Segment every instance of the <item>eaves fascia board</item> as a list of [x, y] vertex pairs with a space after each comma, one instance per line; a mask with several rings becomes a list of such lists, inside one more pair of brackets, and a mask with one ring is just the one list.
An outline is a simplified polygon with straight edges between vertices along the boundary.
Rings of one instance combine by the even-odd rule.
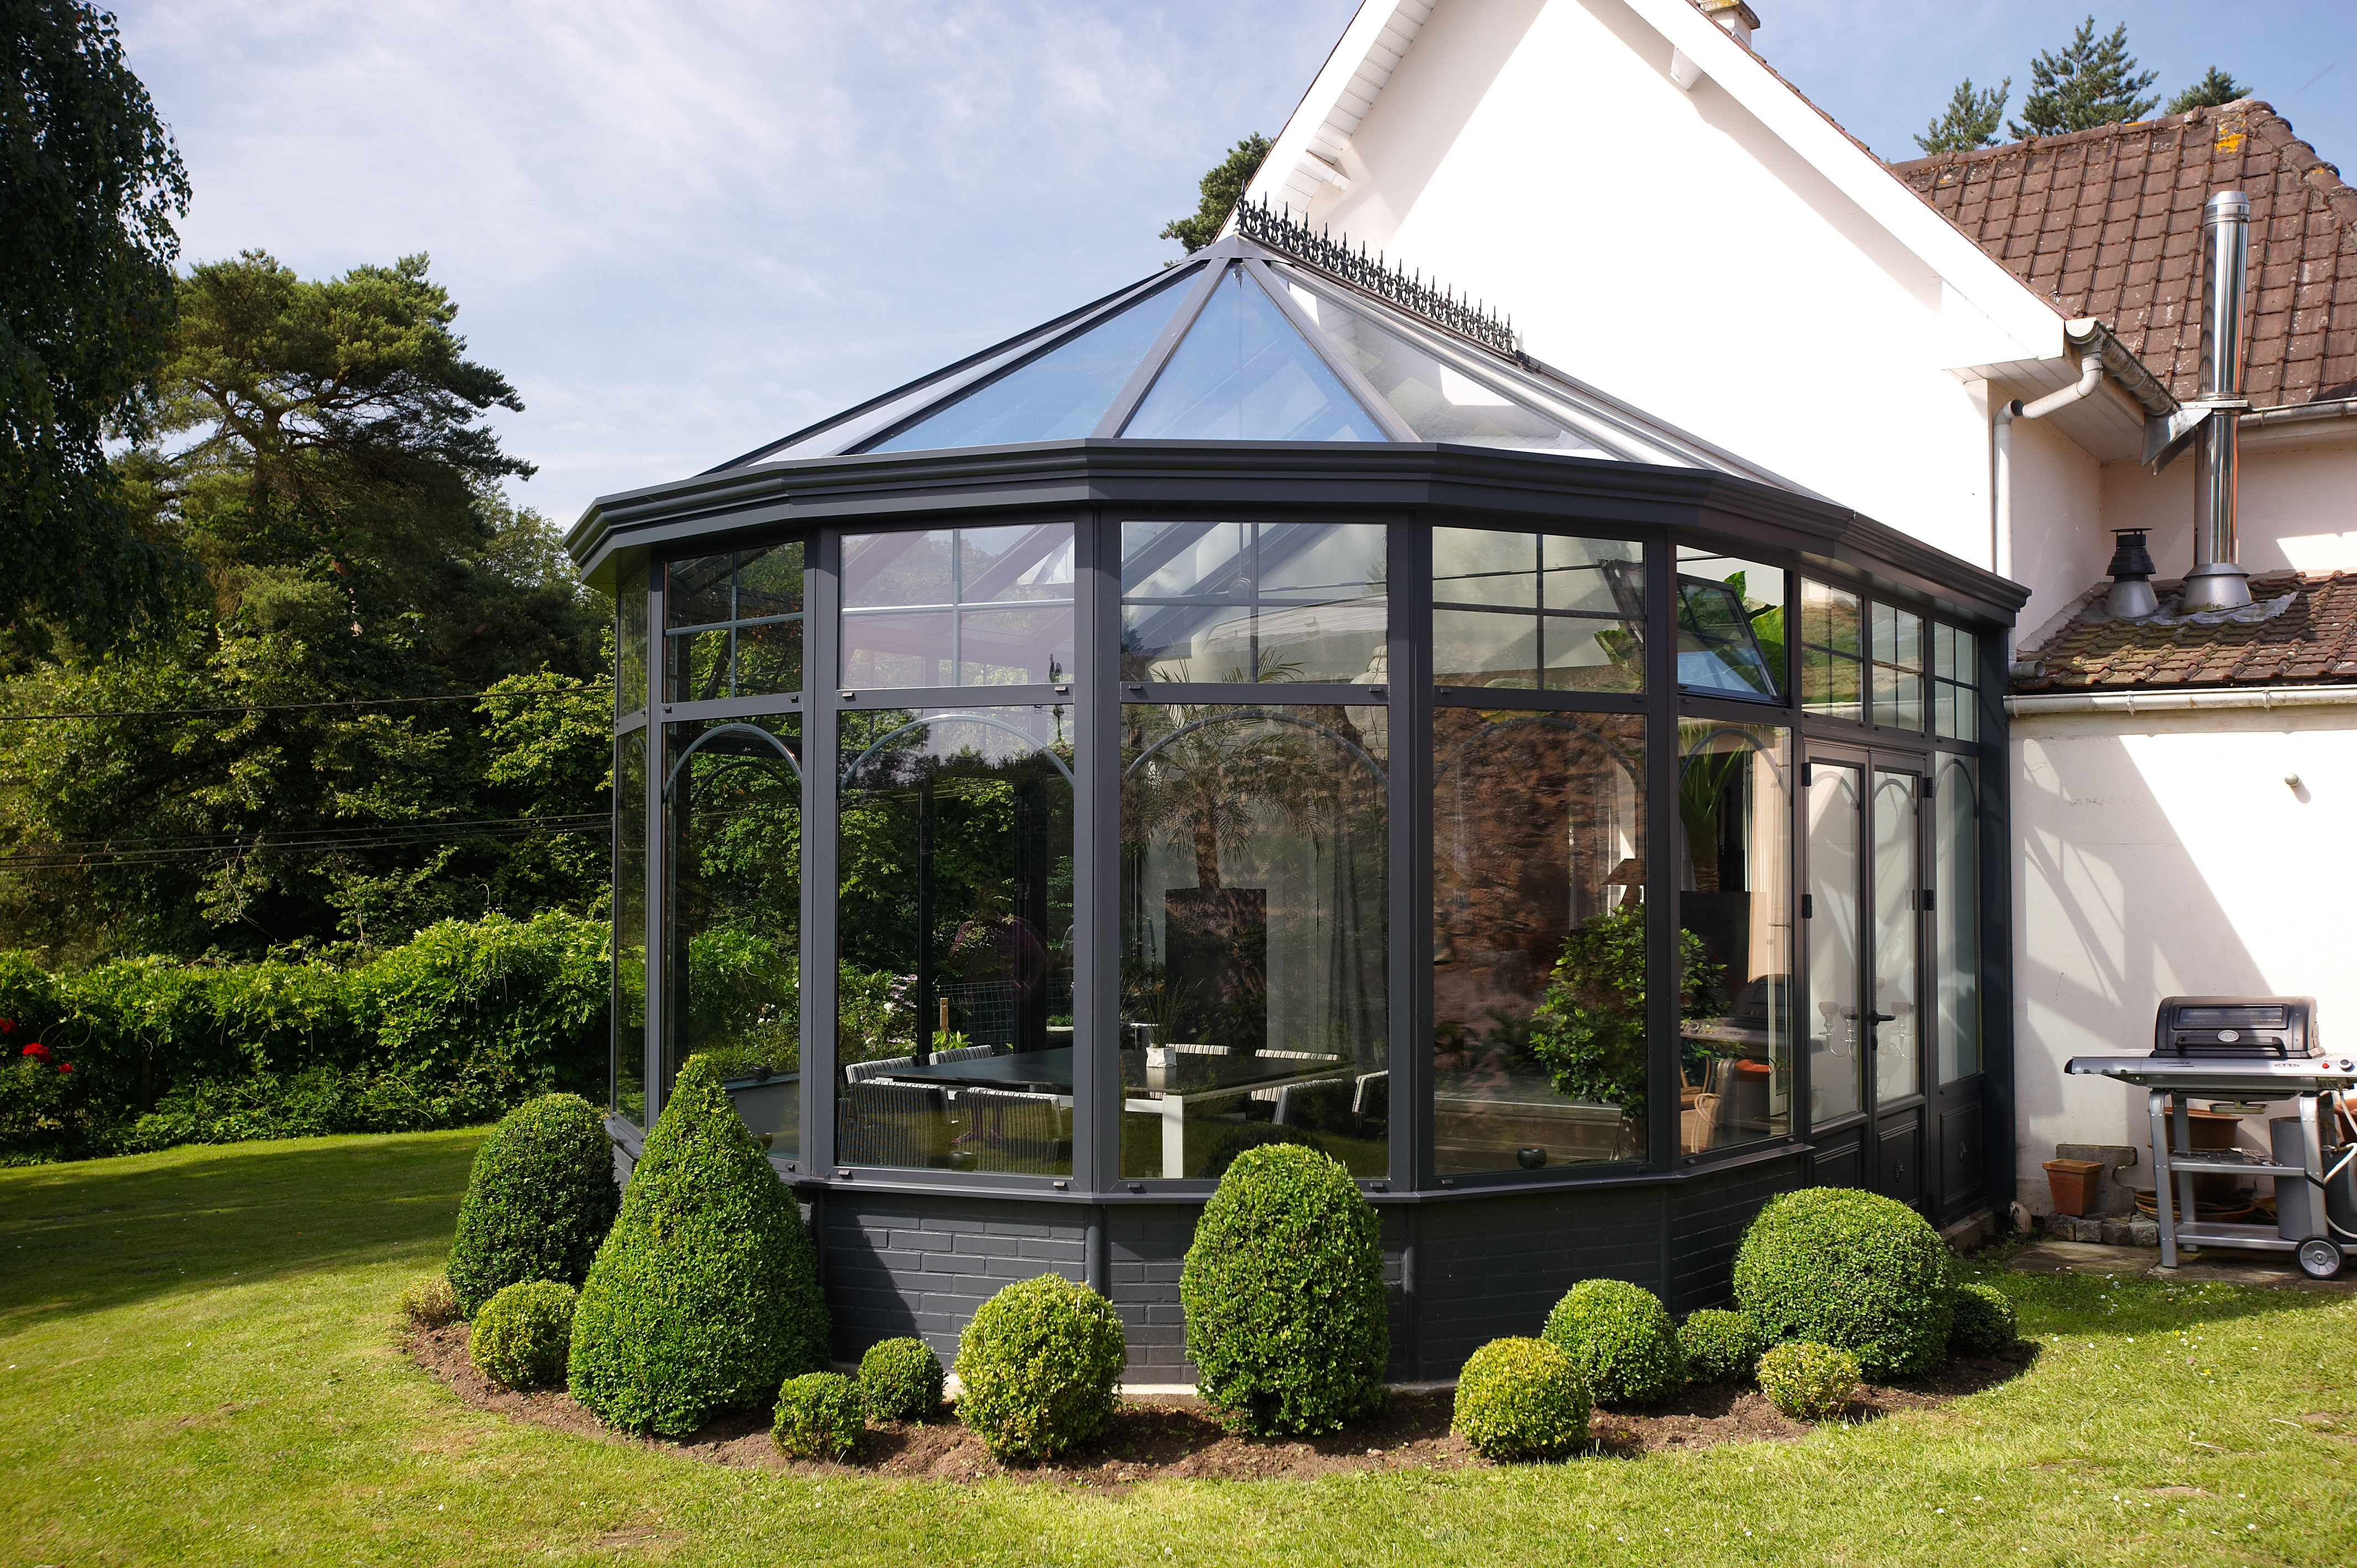
[[[1281, 132], [1244, 194], [1247, 200], [1269, 199], [1272, 207], [1288, 202], [1284, 188], [1333, 114], [1346, 91], [1360, 75], [1382, 35], [1400, 8], [1399, 0], [1364, 0]], [[1232, 213], [1222, 230], [1222, 237], [1233, 231]]]

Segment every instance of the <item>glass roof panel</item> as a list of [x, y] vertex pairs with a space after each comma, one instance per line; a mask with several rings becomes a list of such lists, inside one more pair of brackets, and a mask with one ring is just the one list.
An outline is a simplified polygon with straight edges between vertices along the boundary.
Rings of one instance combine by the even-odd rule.
[[1386, 435], [1265, 293], [1232, 264], [1122, 435], [1128, 438], [1380, 442]]
[[1030, 362], [967, 395], [869, 450], [884, 453], [1083, 437], [1092, 434], [1116, 395], [1150, 349], [1187, 290], [1176, 285], [1164, 287]]
[[1296, 300], [1422, 440], [1473, 446], [1554, 451], [1601, 457], [1613, 456], [1588, 438], [1541, 414], [1481, 381], [1466, 374], [1363, 314], [1299, 285], [1288, 283]]

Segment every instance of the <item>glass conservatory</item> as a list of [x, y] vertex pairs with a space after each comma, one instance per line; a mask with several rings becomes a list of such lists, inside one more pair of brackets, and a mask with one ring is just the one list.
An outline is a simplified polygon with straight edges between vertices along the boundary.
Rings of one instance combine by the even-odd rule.
[[1044, 327], [698, 477], [599, 500], [568, 544], [617, 607], [614, 1132], [627, 1163], [690, 1054], [719, 1063], [740, 1114], [811, 1208], [845, 1353], [892, 1333], [951, 1341], [973, 1305], [1006, 1280], [1054, 1266], [1107, 1290], [1130, 1320], [1135, 1377], [1183, 1360], [1175, 1282], [1194, 1213], [1238, 1152], [1272, 1139], [1314, 1144], [1349, 1168], [1385, 1215], [1400, 1374], [1441, 1377], [1492, 1333], [1524, 1332], [1571, 1279], [1610, 1272], [1689, 1307], [1722, 1297], [1733, 1237], [1773, 1191], [1827, 1181], [1885, 1190], [1943, 1221], [1986, 1205], [2010, 1169], [1999, 661], [2020, 590], [1620, 403], [1529, 357], [1501, 321], [1262, 211], [1233, 239]]

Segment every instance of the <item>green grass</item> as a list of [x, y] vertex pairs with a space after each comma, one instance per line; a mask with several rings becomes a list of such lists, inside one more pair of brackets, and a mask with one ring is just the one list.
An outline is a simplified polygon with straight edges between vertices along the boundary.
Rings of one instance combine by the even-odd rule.
[[2349, 1563], [2357, 1554], [2357, 1300], [2291, 1291], [2004, 1275], [2045, 1354], [2013, 1383], [1937, 1410], [1817, 1433], [1803, 1443], [1462, 1473], [1371, 1473], [1304, 1483], [1152, 1483], [1115, 1496], [1009, 1480], [962, 1486], [730, 1471], [646, 1449], [561, 1437], [468, 1409], [400, 1357], [390, 1302], [403, 1283], [440, 1265], [478, 1133], [456, 1133], [178, 1150], [135, 1158], [0, 1172], [0, 1416], [9, 1462], [0, 1473], [0, 1565], [253, 1563]]

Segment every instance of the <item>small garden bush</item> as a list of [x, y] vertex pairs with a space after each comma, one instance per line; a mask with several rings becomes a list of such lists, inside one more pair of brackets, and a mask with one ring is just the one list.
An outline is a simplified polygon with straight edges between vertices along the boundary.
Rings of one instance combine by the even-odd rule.
[[1619, 1280], [1590, 1279], [1575, 1285], [1550, 1313], [1541, 1335], [1582, 1368], [1597, 1403], [1642, 1405], [1655, 1403], [1674, 1394], [1685, 1382], [1685, 1368], [1674, 1322], [1657, 1297], [1644, 1288]]
[[409, 1323], [418, 1327], [439, 1328], [462, 1319], [465, 1315], [445, 1276], [437, 1274], [418, 1282], [404, 1289], [396, 1301], [396, 1308]]
[[1774, 1346], [1760, 1358], [1757, 1375], [1762, 1391], [1776, 1409], [1792, 1420], [1820, 1421], [1839, 1414], [1854, 1397], [1861, 1376], [1858, 1359], [1846, 1349], [1811, 1341], [1794, 1340]]
[[1452, 1429], [1483, 1456], [1499, 1461], [1559, 1458], [1584, 1441], [1592, 1402], [1590, 1390], [1580, 1367], [1555, 1347], [1537, 1338], [1511, 1337], [1492, 1340], [1477, 1350], [1461, 1369], [1455, 1396]]
[[1119, 1320], [1109, 1302], [1093, 1291], [1050, 1273], [1006, 1286], [985, 1303], [962, 1335], [955, 1369], [963, 1388], [956, 1405], [960, 1421], [981, 1435], [994, 1456], [1005, 1461], [1046, 1458], [1096, 1437], [1114, 1412], [1116, 1384], [1125, 1359], [1125, 1342]]
[[1982, 1283], [1965, 1283], [1957, 1287], [1953, 1299], [1953, 1322], [1948, 1345], [1950, 1353], [1975, 1357], [1987, 1357], [2013, 1344], [2018, 1337], [2018, 1316], [2010, 1299], [1994, 1285]]
[[1703, 1309], [1690, 1314], [1678, 1331], [1678, 1340], [1689, 1378], [1698, 1382], [1728, 1383], [1749, 1381], [1765, 1344], [1757, 1326], [1743, 1314], [1721, 1309]]
[[941, 1405], [945, 1376], [937, 1356], [922, 1340], [913, 1337], [897, 1337], [879, 1342], [867, 1350], [860, 1361], [858, 1380], [866, 1412], [870, 1419], [884, 1421], [927, 1420], [935, 1414]]
[[1231, 1424], [1260, 1435], [1329, 1432], [1381, 1405], [1390, 1348], [1379, 1219], [1344, 1167], [1320, 1152], [1278, 1143], [1241, 1152], [1204, 1209], [1183, 1262], [1180, 1284], [1188, 1352], [1198, 1369], [1200, 1396]]
[[515, 1391], [557, 1384], [565, 1380], [577, 1294], [570, 1284], [541, 1279], [511, 1284], [499, 1291], [478, 1311], [468, 1345], [469, 1356], [476, 1368], [494, 1381]]
[[817, 1372], [788, 1379], [780, 1387], [771, 1436], [779, 1450], [789, 1456], [845, 1461], [857, 1457], [865, 1434], [862, 1391], [853, 1380], [833, 1372]]
[[1295, 1144], [1324, 1154], [1325, 1144], [1313, 1133], [1298, 1127], [1270, 1122], [1247, 1122], [1222, 1133], [1208, 1149], [1200, 1176], [1216, 1182], [1223, 1177], [1237, 1158], [1249, 1149], [1280, 1144]]
[[734, 1111], [710, 1063], [692, 1058], [683, 1068], [623, 1197], [620, 1215], [591, 1264], [576, 1313], [567, 1382], [575, 1398], [609, 1424], [628, 1432], [683, 1435], [718, 1410], [764, 1408], [785, 1379], [827, 1369], [832, 1329], [817, 1284], [814, 1252], [798, 1208]]
[[478, 1150], [460, 1207], [447, 1273], [462, 1309], [471, 1316], [501, 1289], [521, 1281], [548, 1280], [580, 1285], [620, 1206], [613, 1172], [613, 1151], [600, 1113], [578, 1095], [550, 1094], [527, 1101], [502, 1119]]
[[1937, 1233], [1916, 1212], [1888, 1197], [1855, 1189], [1818, 1187], [1781, 1195], [1767, 1203], [1746, 1231], [1734, 1263], [1734, 1291], [1738, 1307], [1759, 1323], [1770, 1341], [1806, 1338], [1854, 1351], [1864, 1375], [1872, 1378], [1917, 1376], [1937, 1366], [1946, 1349], [1952, 1317], [1948, 1254]]

